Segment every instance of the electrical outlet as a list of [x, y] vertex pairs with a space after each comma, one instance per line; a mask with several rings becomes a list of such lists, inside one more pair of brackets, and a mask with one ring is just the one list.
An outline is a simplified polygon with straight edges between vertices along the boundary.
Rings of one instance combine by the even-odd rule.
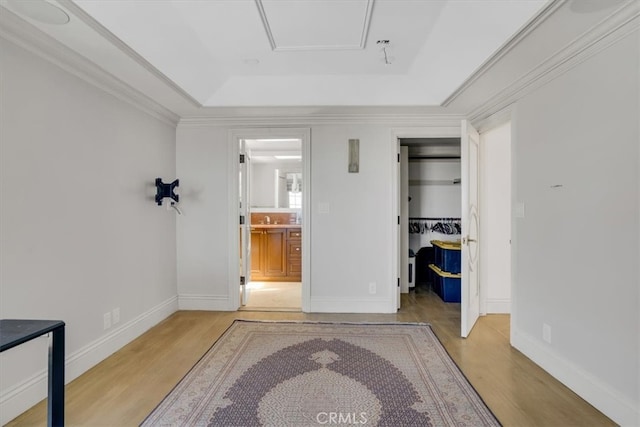
[[551, 326], [545, 323], [544, 322], [543, 327], [542, 336], [544, 341], [550, 344], [551, 344]]
[[112, 312], [108, 312], [103, 315], [103, 326], [104, 330], [106, 330], [110, 328], [112, 324], [111, 313]]
[[119, 308], [114, 308], [112, 311], [112, 321], [113, 325], [118, 324], [120, 320], [120, 308], [118, 307]]
[[370, 282], [369, 285], [369, 293], [371, 294], [375, 294], [376, 292], [376, 283], [374, 282]]

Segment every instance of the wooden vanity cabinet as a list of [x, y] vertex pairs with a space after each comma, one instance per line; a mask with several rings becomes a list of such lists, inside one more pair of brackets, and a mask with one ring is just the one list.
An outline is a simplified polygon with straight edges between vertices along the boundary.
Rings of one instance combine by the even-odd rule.
[[276, 228], [256, 227], [251, 229], [251, 280], [256, 281], [301, 281], [301, 230], [297, 228]]
[[286, 276], [286, 229], [272, 228], [258, 228], [251, 231], [251, 269], [251, 280], [266, 280]]

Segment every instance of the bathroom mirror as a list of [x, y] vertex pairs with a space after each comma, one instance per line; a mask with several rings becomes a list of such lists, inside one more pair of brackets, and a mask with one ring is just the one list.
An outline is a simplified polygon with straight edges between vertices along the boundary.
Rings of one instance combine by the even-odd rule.
[[302, 205], [302, 172], [282, 172], [276, 169], [275, 178], [277, 180], [276, 191], [274, 201], [275, 207], [278, 208], [301, 209]]
[[252, 211], [291, 212], [301, 209], [302, 201], [302, 147], [300, 139], [265, 139], [245, 140], [250, 160], [249, 165], [250, 191], [249, 200]]
[[302, 205], [302, 175], [301, 166], [290, 164], [264, 163], [257, 163], [252, 165], [250, 191], [251, 193], [250, 198], [252, 210], [261, 209], [279, 209], [285, 211], [300, 209]]

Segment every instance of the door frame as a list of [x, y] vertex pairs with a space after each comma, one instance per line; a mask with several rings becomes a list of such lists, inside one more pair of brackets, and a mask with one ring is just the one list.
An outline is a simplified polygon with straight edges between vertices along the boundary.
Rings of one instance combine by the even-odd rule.
[[[518, 108], [516, 104], [512, 104], [476, 123], [472, 123], [480, 135], [482, 145], [483, 134], [493, 130], [507, 123], [510, 123], [510, 133], [509, 137], [510, 153], [509, 165], [510, 171], [509, 176], [511, 191], [509, 195], [510, 199], [510, 214], [511, 218], [510, 227], [510, 306], [509, 310], [510, 320], [510, 342], [514, 342], [518, 314], [517, 305], [517, 274], [516, 270], [517, 266], [517, 234], [516, 219], [521, 215], [517, 213], [519, 204], [517, 198], [517, 182], [515, 178], [515, 173], [517, 169], [517, 160], [515, 154], [515, 149], [517, 141], [515, 130], [517, 126], [518, 118]], [[487, 314], [488, 299], [486, 296], [486, 291], [481, 286], [480, 291], [481, 315]], [[485, 165], [486, 160], [481, 150], [480, 162], [482, 167], [489, 167], [489, 165]], [[479, 193], [482, 197], [483, 192]], [[482, 226], [480, 231], [483, 232]]]
[[[239, 256], [242, 261], [242, 268], [239, 272], [241, 276], [240, 283], [240, 297], [239, 306], [246, 306], [250, 295], [249, 280], [251, 273], [251, 241], [252, 237], [250, 223], [250, 206], [246, 206], [250, 194], [251, 166], [250, 157], [247, 151], [246, 143], [242, 138], [238, 142], [240, 156], [244, 156], [244, 162], [240, 162], [238, 167], [241, 177], [239, 184], [239, 197], [240, 199], [239, 214], [245, 216], [244, 224], [239, 224], [240, 233], [239, 246], [240, 244]], [[243, 284], [242, 279], [243, 274], [245, 279]]]
[[[396, 173], [399, 167], [397, 160], [397, 153], [399, 153], [399, 139], [404, 138], [449, 138], [451, 137], [460, 138], [462, 131], [460, 121], [454, 126], [412, 127], [400, 127], [391, 129], [390, 144], [393, 154], [391, 160], [393, 163], [391, 170], [395, 171], [391, 175], [391, 199], [392, 205], [390, 223], [392, 224], [389, 229], [390, 237], [389, 241], [397, 243], [392, 246], [392, 254], [391, 259], [392, 265], [391, 272], [390, 283], [396, 283], [400, 277], [400, 264], [399, 260], [400, 256], [400, 234], [401, 230], [397, 222], [397, 218], [400, 214], [399, 195], [400, 188], [399, 173]], [[394, 290], [392, 300], [394, 307], [398, 307], [397, 293]], [[482, 283], [480, 283], [480, 294], [481, 302], [484, 297]]]
[[311, 128], [277, 128], [240, 128], [228, 130], [228, 165], [229, 169], [228, 208], [228, 246], [229, 250], [228, 291], [231, 309], [236, 310], [240, 308], [240, 278], [238, 273], [240, 269], [239, 220], [239, 174], [240, 170], [239, 159], [239, 143], [240, 139], [280, 138], [284, 139], [297, 138], [302, 141], [302, 175], [303, 183], [302, 206], [303, 218], [301, 226], [302, 230], [302, 295], [301, 308], [303, 312], [309, 312], [311, 282], [310, 278], [311, 254], [311, 211], [310, 207], [311, 193], [311, 170], [310, 166], [311, 144]]

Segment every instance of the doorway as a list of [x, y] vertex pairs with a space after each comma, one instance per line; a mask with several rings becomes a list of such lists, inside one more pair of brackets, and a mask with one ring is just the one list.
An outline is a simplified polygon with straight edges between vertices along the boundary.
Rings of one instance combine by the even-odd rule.
[[[443, 275], [441, 285], [445, 282], [459, 282], [459, 293], [461, 317], [461, 336], [467, 337], [480, 313], [479, 253], [478, 226], [478, 204], [479, 138], [477, 131], [466, 120], [462, 120], [460, 127], [424, 128], [416, 128], [398, 129], [391, 132], [398, 159], [398, 171], [394, 186], [397, 198], [398, 225], [396, 229], [397, 243], [393, 259], [398, 285], [397, 297], [400, 298], [401, 284], [401, 272], [408, 267], [406, 260], [409, 254], [402, 247], [402, 222], [401, 215], [402, 211], [400, 202], [402, 192], [400, 175], [401, 152], [400, 141], [405, 138], [458, 138], [460, 142], [460, 175], [457, 179], [460, 186], [461, 197], [460, 228], [460, 241], [459, 245], [460, 257], [460, 275], [454, 278], [449, 275]], [[452, 217], [443, 217], [444, 223], [448, 228], [456, 225], [447, 224]], [[443, 252], [435, 249], [435, 257]], [[448, 273], [448, 271], [435, 271], [439, 273]], [[405, 224], [409, 221], [405, 214]], [[439, 265], [437, 260], [433, 264]]]
[[239, 310], [264, 311], [305, 311], [308, 301], [308, 248], [308, 240], [305, 236], [308, 225], [308, 154], [309, 131], [292, 129], [282, 130], [259, 130], [239, 131], [234, 135], [233, 142], [239, 155], [237, 188], [238, 202], [233, 204], [239, 207], [238, 234], [236, 238], [239, 245], [238, 256], [239, 278], [238, 287], [229, 290], [237, 296]]
[[[465, 337], [469, 334], [478, 315], [489, 313], [510, 313], [512, 323], [516, 314], [511, 304], [513, 294], [511, 245], [512, 234], [511, 169], [511, 122], [504, 121], [499, 124], [494, 123], [480, 135], [468, 124], [464, 123], [461, 129], [449, 128], [448, 132], [427, 128], [394, 131], [392, 135], [400, 155], [401, 141], [420, 144], [421, 140], [436, 143], [440, 139], [454, 139], [461, 142], [460, 156], [461, 166], [465, 164], [462, 141], [467, 140], [467, 161], [469, 165], [466, 171], [461, 167], [461, 191], [466, 177], [477, 175], [475, 186], [467, 185], [467, 194], [463, 194], [462, 201], [471, 200], [471, 193], [475, 193], [475, 210], [471, 203], [468, 209], [462, 209], [462, 221], [464, 225], [466, 212], [466, 234], [463, 226], [462, 248], [467, 250], [467, 257], [475, 257], [474, 272], [465, 270], [468, 263], [462, 257], [462, 275], [474, 273], [478, 276], [461, 287], [460, 311], [464, 314], [465, 296], [467, 301], [466, 318], [461, 320], [461, 335]], [[408, 252], [402, 249], [400, 235], [410, 228], [408, 224], [398, 227], [398, 278], [407, 261], [399, 259]], [[475, 140], [476, 154], [471, 153], [471, 139]], [[416, 258], [415, 269], [419, 276], [420, 266]], [[427, 153], [428, 157], [437, 155], [433, 152]], [[402, 180], [399, 177], [398, 194]], [[478, 262], [478, 255], [481, 251], [482, 256]], [[470, 184], [474, 179], [466, 179]], [[398, 213], [402, 214], [402, 209], [398, 208]], [[417, 228], [417, 234], [421, 234], [421, 230]], [[478, 241], [478, 234], [483, 238]], [[484, 218], [481, 222], [478, 218]]]
[[[401, 202], [402, 245], [401, 250], [403, 270], [401, 276], [401, 292], [433, 292], [446, 303], [459, 308], [460, 299], [461, 255], [460, 245], [461, 237], [461, 151], [460, 138], [400, 138], [403, 195]], [[437, 257], [438, 250], [447, 256]]]

